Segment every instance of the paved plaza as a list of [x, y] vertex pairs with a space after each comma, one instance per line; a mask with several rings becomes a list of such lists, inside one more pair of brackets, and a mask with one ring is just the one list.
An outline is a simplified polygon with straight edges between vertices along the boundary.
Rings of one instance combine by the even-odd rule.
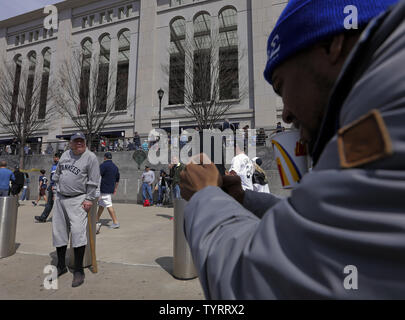
[[104, 212], [101, 221], [103, 225], [96, 239], [96, 249], [98, 265], [98, 273], [92, 273], [89, 267], [85, 269], [86, 278], [84, 284], [77, 288], [71, 288], [73, 275], [70, 271], [59, 279], [57, 290], [45, 288], [43, 284], [45, 278], [44, 267], [56, 263], [56, 251], [52, 244], [52, 223], [34, 223], [34, 216], [40, 214], [44, 208], [43, 200], [38, 207], [34, 207], [29, 200], [21, 203], [18, 214], [16, 241], [17, 245], [17, 252], [12, 256], [0, 260], [0, 299], [73, 299], [77, 300], [92, 299], [139, 299], [158, 300], [162, 299], [177, 300], [202, 300], [204, 296], [198, 278], [190, 280], [177, 280], [172, 276], [173, 262], [173, 220], [169, 220], [173, 215], [173, 208], [149, 207], [145, 208], [135, 204], [114, 204], [121, 227], [114, 230], [106, 226], [112, 222], [107, 211]]

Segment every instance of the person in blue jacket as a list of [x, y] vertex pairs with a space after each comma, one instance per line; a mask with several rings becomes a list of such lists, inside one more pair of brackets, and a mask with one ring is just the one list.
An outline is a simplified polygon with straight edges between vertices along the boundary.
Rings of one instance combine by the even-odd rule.
[[100, 173], [101, 177], [100, 188], [100, 195], [98, 203], [99, 206], [97, 220], [97, 228], [96, 233], [100, 233], [101, 224], [99, 221], [105, 207], [108, 211], [113, 221], [113, 222], [110, 226], [111, 229], [116, 229], [120, 227], [115, 211], [112, 204], [112, 195], [116, 194], [120, 179], [120, 175], [118, 167], [113, 163], [112, 159], [112, 155], [110, 152], [106, 152], [104, 156], [104, 162], [100, 166]]
[[7, 197], [9, 194], [10, 186], [10, 182], [11, 182], [15, 181], [15, 177], [12, 171], [7, 168], [7, 162], [5, 161], [0, 161], [0, 197]]

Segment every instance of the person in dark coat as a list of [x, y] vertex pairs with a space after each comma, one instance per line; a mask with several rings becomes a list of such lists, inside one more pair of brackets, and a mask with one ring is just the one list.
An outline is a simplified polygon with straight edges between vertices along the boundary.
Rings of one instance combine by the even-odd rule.
[[10, 194], [14, 196], [18, 196], [18, 195], [21, 191], [23, 189], [25, 180], [24, 173], [23, 173], [19, 170], [19, 166], [16, 166], [15, 169], [14, 173], [15, 179], [12, 183], [11, 187]]

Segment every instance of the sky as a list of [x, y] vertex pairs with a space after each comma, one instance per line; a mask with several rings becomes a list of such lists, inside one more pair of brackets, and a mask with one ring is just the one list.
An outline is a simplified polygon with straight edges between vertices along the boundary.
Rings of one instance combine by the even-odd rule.
[[47, 5], [57, 3], [62, 1], [60, 0], [0, 0], [0, 21], [19, 15], [38, 9], [43, 8]]

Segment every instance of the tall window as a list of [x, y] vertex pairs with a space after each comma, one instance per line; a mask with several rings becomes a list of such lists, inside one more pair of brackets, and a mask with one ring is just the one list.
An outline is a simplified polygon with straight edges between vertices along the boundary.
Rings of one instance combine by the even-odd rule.
[[82, 64], [80, 84], [80, 103], [79, 114], [86, 114], [88, 107], [90, 76], [91, 61], [92, 53], [92, 42], [89, 38], [82, 41]]
[[239, 75], [238, 64], [239, 60], [238, 47], [237, 22], [237, 11], [232, 8], [227, 8], [219, 13], [219, 35], [220, 39], [219, 60], [220, 72], [219, 70], [220, 100], [235, 99], [239, 98]]
[[185, 54], [184, 45], [186, 37], [186, 24], [184, 18], [179, 18], [170, 23], [170, 60], [169, 83], [169, 105], [182, 104], [184, 103], [184, 93], [185, 71]]
[[35, 72], [37, 60], [36, 53], [31, 51], [28, 55], [29, 66], [27, 84], [25, 111], [24, 116], [25, 114], [25, 120], [26, 120], [30, 119], [31, 115], [31, 106], [33, 93], [35, 76]]
[[40, 101], [38, 118], [40, 119], [44, 119], [45, 117], [46, 111], [46, 107], [48, 92], [49, 79], [50, 71], [51, 56], [51, 52], [50, 48], [48, 48], [43, 51], [43, 68], [42, 75], [41, 88]]
[[119, 42], [118, 60], [117, 73], [116, 100], [116, 110], [125, 110], [127, 106], [128, 85], [129, 67], [130, 41], [130, 30], [120, 31], [118, 38]]
[[207, 101], [211, 100], [211, 52], [212, 48], [211, 39], [211, 28], [210, 17], [208, 13], [200, 13], [194, 20], [194, 41], [195, 45], [194, 56], [193, 89], [194, 93], [194, 99], [196, 102]]
[[98, 76], [97, 83], [98, 81], [97, 90], [97, 111], [102, 112], [106, 112], [108, 86], [110, 57], [110, 53], [111, 39], [110, 35], [106, 34], [100, 40], [100, 54], [98, 70]]
[[20, 87], [20, 82], [22, 67], [22, 56], [18, 55], [14, 57], [15, 68], [14, 85], [12, 98], [11, 115], [11, 121], [14, 122], [15, 120], [16, 110], [18, 102], [19, 91]]

